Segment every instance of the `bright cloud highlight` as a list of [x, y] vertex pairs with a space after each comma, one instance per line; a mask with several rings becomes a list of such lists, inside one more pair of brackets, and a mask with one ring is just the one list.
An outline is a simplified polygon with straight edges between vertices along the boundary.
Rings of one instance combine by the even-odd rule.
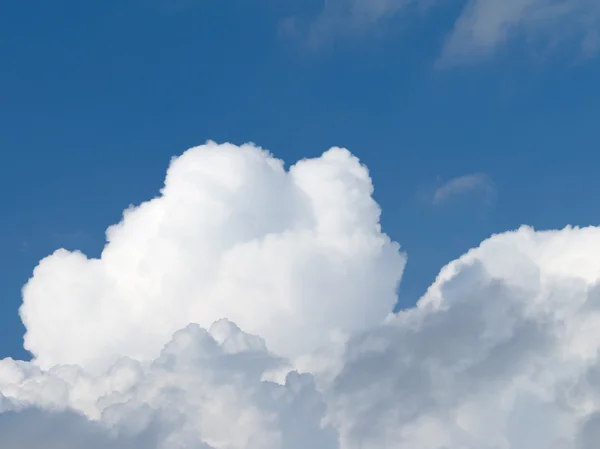
[[192, 322], [207, 327], [221, 318], [229, 318], [248, 332], [260, 334], [279, 355], [295, 357], [310, 353], [327, 342], [370, 327], [385, 318], [396, 302], [396, 290], [406, 260], [397, 247], [380, 229], [379, 221], [380, 209], [371, 196], [373, 189], [367, 169], [345, 149], [333, 148], [317, 159], [299, 161], [286, 172], [282, 162], [256, 146], [219, 145], [211, 143], [189, 150], [171, 163], [160, 197], [125, 211], [122, 222], [108, 229], [106, 246], [99, 260], [91, 259], [80, 253], [61, 250], [41, 261], [24, 290], [21, 315], [26, 326], [25, 347], [35, 355], [37, 363], [45, 369], [57, 364], [76, 364], [93, 369], [111, 364], [115, 357], [128, 356], [142, 360], [155, 358], [174, 332]]
[[600, 256], [600, 227], [539, 232], [527, 227], [494, 236], [445, 267], [415, 307], [390, 315], [405, 258], [379, 227], [379, 209], [371, 196], [373, 188], [366, 168], [346, 150], [335, 148], [316, 159], [301, 161], [285, 171], [283, 163], [254, 145], [208, 144], [188, 151], [171, 163], [161, 196], [125, 212], [122, 223], [108, 229], [106, 249], [98, 260], [60, 250], [42, 261], [24, 290], [21, 313], [27, 328], [26, 345], [35, 355], [34, 362], [0, 360], [0, 444], [8, 449], [63, 448], [200, 449], [594, 449], [598, 443], [600, 416]]

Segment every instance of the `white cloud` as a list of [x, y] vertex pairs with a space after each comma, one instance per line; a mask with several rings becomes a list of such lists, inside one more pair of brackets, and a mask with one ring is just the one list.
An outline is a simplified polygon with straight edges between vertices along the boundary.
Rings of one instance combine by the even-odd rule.
[[436, 449], [459, 447], [474, 449], [502, 448], [513, 449], [578, 449], [590, 431], [585, 423], [600, 407], [599, 385], [589, 382], [600, 378], [589, 374], [598, 370], [598, 350], [600, 346], [600, 306], [597, 283], [600, 278], [600, 258], [595, 254], [600, 242], [600, 228], [539, 232], [526, 227], [514, 232], [497, 235], [442, 269], [438, 278], [416, 307], [403, 312], [388, 324], [356, 339], [350, 344], [345, 366], [334, 383], [330, 406], [342, 435], [348, 438], [343, 448], [386, 447]]
[[[132, 449], [203, 448], [253, 449], [298, 448], [332, 449], [336, 447], [336, 431], [320, 422], [325, 410], [325, 404], [315, 388], [312, 376], [290, 373], [283, 385], [261, 380], [262, 373], [282, 363], [279, 359], [268, 353], [259, 338], [242, 333], [232, 322], [220, 321], [208, 332], [194, 324], [178, 332], [156, 360], [146, 364], [124, 358], [100, 376], [93, 376], [74, 366], [59, 366], [45, 373], [26, 363], [20, 363], [9, 360], [0, 361], [0, 390], [5, 397], [4, 412], [12, 412], [10, 428], [19, 429], [15, 439], [23, 442], [34, 437], [25, 430], [27, 424], [41, 428], [37, 421], [49, 421], [59, 425], [60, 434], [38, 435], [37, 448], [47, 438], [51, 438], [56, 447], [81, 448], [101, 437], [107, 447], [128, 447]], [[78, 414], [87, 416], [91, 421], [77, 419]], [[0, 414], [0, 430], [6, 417]], [[13, 416], [21, 410], [25, 411], [22, 416]], [[74, 437], [84, 438], [78, 441]]]
[[489, 176], [483, 173], [474, 173], [454, 178], [444, 183], [435, 190], [432, 197], [432, 202], [435, 204], [439, 204], [449, 199], [454, 196], [461, 195], [473, 191], [482, 191], [484, 194], [487, 201], [494, 195], [495, 191], [494, 183]]
[[[591, 449], [596, 447], [600, 405], [600, 227], [540, 232], [527, 227], [494, 236], [445, 267], [417, 305], [394, 316], [386, 315], [390, 291], [400, 276], [403, 259], [378, 229], [378, 216], [366, 170], [344, 150], [334, 149], [320, 158], [299, 163], [286, 173], [271, 156], [255, 148], [208, 145], [189, 152], [172, 164], [162, 196], [127, 214], [123, 223], [109, 232], [111, 242], [100, 260], [90, 261], [82, 255], [59, 253], [40, 265], [25, 291], [23, 313], [38, 362], [0, 361], [0, 432], [3, 449], [103, 447], [141, 449], [378, 449]], [[248, 235], [264, 243], [269, 232], [286, 239], [285, 252], [238, 252], [235, 259], [250, 276], [224, 276], [235, 299], [223, 295], [212, 280], [223, 266], [209, 262], [222, 259], [232, 242], [244, 242]], [[286, 357], [334, 344], [333, 357], [316, 372], [297, 374]], [[278, 311], [282, 302], [297, 310], [305, 300], [313, 314], [299, 314], [299, 326]], [[341, 353], [326, 331], [327, 325], [353, 333]], [[300, 246], [319, 250], [318, 265], [294, 265], [307, 256]], [[247, 334], [229, 320], [204, 323], [220, 313], [255, 329]], [[279, 277], [278, 264], [303, 267], [298, 276]], [[222, 310], [202, 290], [228, 302]], [[173, 321], [169, 312], [182, 306], [187, 313]], [[309, 296], [295, 297], [295, 289], [316, 293], [316, 303]], [[282, 382], [268, 381], [281, 372], [288, 373]], [[192, 282], [189, 267], [204, 280]], [[290, 339], [306, 340], [299, 351]], [[281, 282], [272, 294], [272, 277]], [[256, 320], [258, 310], [271, 321]], [[276, 260], [264, 270], [264, 259]], [[370, 305], [384, 311], [370, 314]], [[361, 326], [356, 316], [368, 317]], [[328, 242], [317, 246], [317, 236]]]
[[380, 231], [378, 206], [371, 196], [373, 188], [366, 168], [346, 150], [333, 147], [320, 158], [300, 161], [286, 172], [282, 162], [253, 145], [242, 146], [209, 144], [189, 150], [171, 163], [160, 197], [126, 210], [122, 222], [107, 229], [107, 244], [100, 259], [89, 259], [81, 253], [61, 250], [41, 261], [23, 291], [22, 319], [27, 329], [24, 346], [33, 353], [40, 366], [48, 368], [56, 364], [75, 364], [94, 369], [109, 365], [116, 356], [128, 356], [142, 360], [153, 359], [175, 331], [194, 321], [205, 327], [226, 316], [247, 331], [260, 334], [276, 352], [293, 358], [313, 351], [327, 340], [365, 329], [383, 319], [396, 302], [396, 290], [405, 261], [396, 244]]

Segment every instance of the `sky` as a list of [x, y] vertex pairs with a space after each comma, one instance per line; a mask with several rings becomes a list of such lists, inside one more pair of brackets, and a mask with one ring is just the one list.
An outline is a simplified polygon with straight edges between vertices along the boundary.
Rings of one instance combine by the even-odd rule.
[[[0, 207], [0, 358], [34, 359], [43, 369], [72, 364], [94, 371], [110, 366], [117, 355], [156, 361], [161, 348], [190, 323], [195, 323], [223, 347], [211, 324], [224, 316], [237, 324], [226, 332], [259, 334], [276, 353], [295, 362], [318, 349], [333, 328], [352, 334], [376, 329], [386, 310], [410, 309], [410, 320], [426, 320], [417, 299], [453, 296], [436, 290], [452, 280], [436, 278], [442, 268], [489, 237], [527, 224], [537, 230], [596, 225], [600, 217], [595, 201], [600, 191], [597, 118], [600, 114], [600, 6], [592, 0], [389, 0], [385, 1], [339, 0], [300, 2], [296, 0], [131, 0], [91, 2], [33, 0], [0, 4]], [[594, 232], [567, 231], [555, 237], [539, 237], [526, 227], [516, 234], [503, 234], [474, 256], [475, 268], [451, 265], [477, 278], [477, 265], [527, 290], [545, 286], [525, 284], [520, 274], [493, 260], [493, 245], [519, 268], [522, 254], [534, 254], [526, 266], [552, 277], [561, 270], [538, 255], [546, 241], [558, 260], [575, 261], [560, 274], [593, 285], [595, 277], [575, 262], [580, 257], [593, 267], [598, 256], [567, 249], [563, 242], [576, 238], [578, 251], [597, 244]], [[187, 203], [188, 188], [210, 197], [214, 191], [187, 184], [185, 164], [173, 162], [171, 191], [114, 232], [115, 243], [107, 253], [107, 279], [96, 273], [93, 263], [66, 252], [53, 256], [33, 275], [38, 262], [60, 248], [98, 258], [106, 242], [105, 229], [121, 221], [124, 210], [158, 196], [172, 158], [210, 140], [216, 143], [182, 157], [202, 180], [204, 162], [230, 187], [232, 172], [256, 195], [222, 205], [238, 224], [216, 220], [222, 231], [202, 221], [211, 203]], [[349, 422], [365, 422], [365, 416], [349, 418], [343, 402], [359, 396], [350, 361], [342, 365], [334, 387], [322, 388], [313, 360], [307, 365], [320, 383], [313, 394], [322, 394], [347, 449], [358, 433], [364, 440], [361, 449], [380, 442]], [[224, 243], [243, 238], [245, 225], [259, 242], [270, 229], [281, 241], [246, 253], [228, 252]], [[263, 274], [253, 267], [293, 277], [295, 284], [275, 283], [268, 292], [252, 287]], [[210, 261], [223, 257], [231, 264], [195, 282], [190, 266], [210, 272]], [[251, 449], [213, 436], [203, 442], [213, 449]], [[103, 407], [78, 402], [71, 409], [94, 417]], [[422, 430], [406, 438], [407, 443], [434, 449], [445, 447], [425, 444]], [[313, 218], [291, 191], [305, 192], [316, 211]], [[227, 143], [228, 160], [211, 159], [214, 145]], [[239, 147], [251, 142], [284, 161], [285, 171], [253, 146]], [[135, 435], [144, 444], [167, 444], [162, 436]], [[148, 273], [131, 272], [127, 261], [146, 261]], [[164, 228], [182, 237], [174, 243], [154, 228], [165, 220]], [[369, 417], [394, 408], [380, 397]], [[426, 330], [413, 338], [424, 348], [436, 330]], [[311, 297], [293, 321], [284, 311]], [[300, 430], [284, 428], [278, 448], [297, 447], [282, 442]], [[319, 258], [330, 252], [340, 258], [338, 269]], [[532, 348], [549, 344], [544, 336], [529, 335]], [[148, 389], [157, 368], [141, 368]], [[517, 306], [518, 312], [497, 311], [502, 316], [532, 317]], [[200, 292], [211, 305], [204, 310], [193, 302]], [[473, 315], [489, 325], [489, 317], [473, 304]], [[297, 230], [305, 225], [322, 237], [309, 238]], [[194, 219], [177, 215], [188, 206], [199, 215]], [[322, 273], [312, 272], [306, 260], [322, 263]], [[332, 203], [322, 206], [319, 192], [330, 192]], [[476, 444], [448, 435], [446, 444]], [[475, 284], [459, 282], [469, 299]], [[332, 448], [328, 433], [319, 444], [312, 447]], [[582, 431], [577, 444], [585, 445], [591, 431]], [[312, 329], [302, 346], [290, 343]], [[305, 282], [307, 296], [291, 294]], [[225, 355], [210, 352], [219, 365]], [[46, 419], [34, 409], [30, 419]], [[335, 226], [324, 218], [330, 208]], [[247, 308], [235, 303], [247, 295]], [[353, 390], [342, 398], [331, 392]], [[259, 317], [256, 307], [270, 310]]]

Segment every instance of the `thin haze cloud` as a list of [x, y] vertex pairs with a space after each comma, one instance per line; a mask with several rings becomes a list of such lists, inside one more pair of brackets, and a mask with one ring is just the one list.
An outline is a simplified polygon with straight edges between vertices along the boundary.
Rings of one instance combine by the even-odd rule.
[[525, 37], [529, 43], [544, 45], [544, 41], [554, 44], [560, 42], [576, 42], [581, 55], [588, 57], [594, 56], [598, 52], [597, 37], [600, 27], [600, 2], [587, 0], [558, 1], [552, 0], [470, 0], [455, 23], [454, 28], [446, 40], [439, 63], [450, 64], [483, 58], [492, 54], [501, 46], [520, 36]]
[[[438, 68], [473, 61], [491, 56], [502, 46], [516, 38], [523, 37], [530, 43], [554, 45], [559, 42], [575, 43], [581, 55], [588, 58], [596, 55], [600, 48], [598, 36], [600, 32], [600, 3], [596, 0], [576, 0], [566, 1], [544, 0], [469, 0], [458, 14], [442, 45]], [[296, 36], [301, 35], [313, 44], [317, 43], [321, 45], [335, 39], [372, 30], [379, 30], [385, 22], [399, 15], [414, 14], [416, 10], [422, 13], [445, 3], [440, 0], [333, 0], [325, 2], [320, 13], [300, 33], [297, 18], [288, 18], [284, 22], [287, 31]]]
[[482, 191], [485, 195], [486, 200], [490, 200], [495, 191], [494, 185], [492, 179], [487, 175], [483, 173], [473, 173], [453, 178], [442, 185], [435, 190], [432, 200], [433, 204], [439, 204], [444, 202], [452, 197], [475, 191]]

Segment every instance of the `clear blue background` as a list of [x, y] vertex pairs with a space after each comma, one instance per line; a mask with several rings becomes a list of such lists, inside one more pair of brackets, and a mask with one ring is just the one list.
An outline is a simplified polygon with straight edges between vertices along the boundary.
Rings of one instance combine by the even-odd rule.
[[[102, 2], [65, 0], [0, 3], [0, 308], [0, 356], [27, 357], [22, 348], [23, 329], [18, 316], [20, 290], [39, 260], [59, 247], [78, 248], [92, 256], [100, 254], [106, 226], [119, 221], [123, 208], [155, 196], [161, 186], [170, 157], [209, 139], [239, 143], [254, 141], [290, 163], [302, 157], [314, 156], [334, 145], [348, 147], [368, 165], [374, 179], [377, 199], [383, 207], [383, 229], [401, 244], [410, 257], [400, 293], [401, 306], [411, 305], [432, 281], [440, 267], [490, 235], [527, 223], [541, 229], [598, 223], [599, 163], [600, 64], [594, 59], [578, 65], [565, 53], [536, 61], [515, 42], [487, 61], [441, 70], [434, 67], [441, 45], [460, 9], [448, 6], [401, 27], [391, 20], [381, 38], [350, 38], [322, 51], [307, 51], [297, 42], [278, 34], [278, 21], [290, 14], [312, 15], [319, 7], [318, 2], [232, 0], [226, 1], [107, 0]], [[435, 206], [423, 200], [423, 192], [431, 192], [437, 181], [474, 172], [485, 172], [495, 181], [497, 196], [487, 207], [475, 193]]]

